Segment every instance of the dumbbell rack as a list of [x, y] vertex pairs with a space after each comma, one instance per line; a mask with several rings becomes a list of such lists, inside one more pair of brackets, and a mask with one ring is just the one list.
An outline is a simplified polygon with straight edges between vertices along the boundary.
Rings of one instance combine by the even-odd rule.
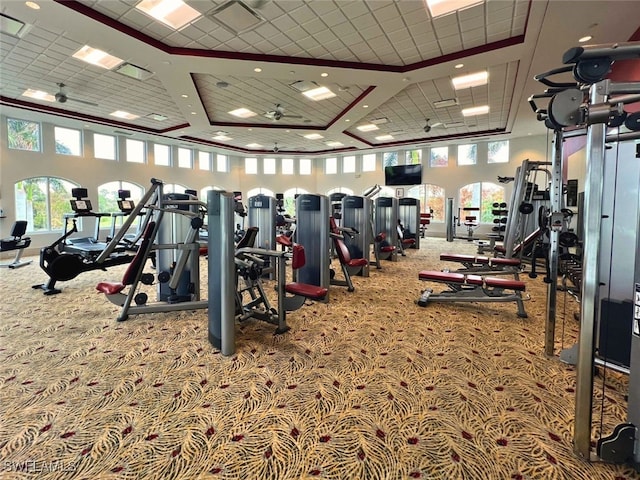
[[503, 202], [494, 202], [492, 205], [493, 224], [492, 233], [488, 234], [489, 242], [479, 242], [478, 247], [478, 254], [482, 254], [486, 251], [490, 251], [493, 252], [496, 241], [503, 241], [508, 215], [507, 203]]

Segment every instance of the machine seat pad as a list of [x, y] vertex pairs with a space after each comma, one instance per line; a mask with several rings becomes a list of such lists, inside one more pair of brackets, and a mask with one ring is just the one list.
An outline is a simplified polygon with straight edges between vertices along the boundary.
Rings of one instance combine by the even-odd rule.
[[204, 256], [208, 254], [208, 247], [206, 246], [200, 246], [199, 249], [199, 254], [200, 256]]
[[101, 282], [96, 285], [96, 290], [107, 295], [113, 295], [121, 292], [125, 287], [125, 285], [119, 282]]
[[440, 260], [445, 261], [468, 262], [476, 264], [481, 264], [505, 266], [519, 266], [521, 263], [519, 259], [515, 258], [502, 258], [482, 256], [477, 256], [461, 254], [447, 254], [445, 253], [440, 255]]
[[357, 259], [352, 259], [348, 262], [346, 264], [347, 266], [352, 267], [363, 267], [367, 265], [368, 265], [368, 260], [364, 258], [355, 258]]
[[526, 289], [525, 283], [520, 281], [503, 278], [493, 277], [483, 277], [479, 275], [466, 275], [461, 273], [434, 271], [421, 271], [418, 276], [420, 280], [424, 280], [447, 283], [465, 284], [477, 286], [483, 286], [495, 288], [499, 288], [522, 291]]
[[388, 246], [381, 246], [380, 249], [381, 252], [391, 252], [395, 251], [396, 247], [391, 245], [386, 245]]
[[321, 300], [325, 298], [327, 294], [328, 290], [327, 288], [309, 284], [297, 282], [292, 282], [285, 285], [285, 291], [291, 294], [303, 296], [315, 300]]
[[292, 242], [291, 238], [284, 235], [278, 235], [276, 238], [276, 242], [286, 247], [290, 247], [292, 246]]
[[401, 242], [404, 245], [414, 245], [416, 242], [414, 238], [410, 238], [408, 239], [402, 239]]

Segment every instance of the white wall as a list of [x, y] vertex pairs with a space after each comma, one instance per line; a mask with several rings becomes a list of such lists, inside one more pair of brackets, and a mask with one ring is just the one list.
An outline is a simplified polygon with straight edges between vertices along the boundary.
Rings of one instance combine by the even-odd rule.
[[[241, 190], [246, 197], [246, 192], [252, 188], [261, 187], [280, 192], [296, 187], [315, 193], [325, 193], [334, 187], [348, 187], [358, 194], [374, 184], [384, 185], [384, 176], [382, 168], [382, 152], [377, 153], [377, 168], [375, 172], [360, 172], [345, 174], [327, 175], [323, 173], [324, 163], [321, 158], [312, 159], [312, 175], [281, 175], [279, 159], [277, 175], [244, 175], [244, 156], [229, 156], [230, 169], [228, 173], [209, 172], [196, 169], [157, 166], [153, 164], [153, 147], [149, 148], [148, 164], [129, 163], [124, 160], [124, 136], [120, 137], [119, 148], [119, 162], [93, 158], [93, 131], [84, 129], [84, 157], [78, 157], [55, 154], [54, 124], [42, 123], [43, 153], [7, 149], [7, 117], [1, 116], [0, 130], [1, 138], [0, 161], [0, 206], [6, 218], [0, 219], [0, 231], [2, 238], [7, 237], [15, 219], [14, 183], [22, 179], [40, 176], [51, 176], [64, 178], [87, 188], [93, 204], [97, 205], [97, 190], [99, 185], [113, 181], [125, 181], [139, 184], [146, 188], [150, 185], [150, 178], [158, 178], [167, 183], [178, 183], [198, 191], [209, 185], [221, 186], [229, 191]], [[478, 142], [478, 165], [457, 167], [456, 163], [457, 145], [451, 143], [449, 151], [449, 166], [445, 168], [428, 168], [429, 147], [423, 148], [424, 182], [439, 185], [445, 189], [445, 196], [457, 198], [458, 189], [467, 184], [481, 181], [497, 183], [497, 176], [513, 176], [516, 168], [524, 159], [543, 161], [548, 159], [547, 137], [543, 136], [533, 136], [510, 140], [510, 162], [506, 164], [486, 164], [487, 142]], [[32, 243], [29, 253], [33, 253], [57, 239], [60, 233], [31, 233]], [[429, 235], [444, 235], [444, 224], [433, 223], [428, 231]], [[92, 222], [84, 222], [82, 234], [91, 235], [93, 227]], [[511, 184], [507, 184], [505, 193], [507, 200], [511, 193]], [[357, 169], [361, 168], [360, 155], [357, 155]], [[490, 231], [490, 226], [485, 226], [479, 233]], [[194, 149], [210, 150], [194, 144]], [[404, 157], [404, 150], [399, 153], [400, 162]], [[174, 158], [178, 157], [174, 146]], [[197, 167], [197, 153], [194, 162]]]

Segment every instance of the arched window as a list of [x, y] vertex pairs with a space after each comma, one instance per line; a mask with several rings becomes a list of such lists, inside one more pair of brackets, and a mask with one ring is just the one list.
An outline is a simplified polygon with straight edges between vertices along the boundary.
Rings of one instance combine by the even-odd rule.
[[118, 190], [126, 190], [130, 191], [130, 195], [129, 199], [133, 200], [137, 206], [137, 204], [144, 194], [144, 188], [136, 184], [124, 181], [114, 181], [103, 184], [98, 187], [98, 211], [107, 213], [118, 212], [120, 211], [118, 204]]
[[248, 198], [259, 195], [259, 194], [268, 196], [275, 197], [275, 196], [274, 192], [268, 189], [258, 187], [260, 188], [255, 188], [248, 191], [247, 194], [247, 198]]
[[460, 208], [469, 207], [479, 207], [480, 211], [478, 217], [481, 223], [490, 223], [493, 221], [492, 208], [492, 204], [496, 202], [504, 202], [504, 187], [490, 182], [478, 182], [463, 186], [459, 191], [459, 201], [458, 205]]
[[441, 187], [433, 184], [423, 184], [411, 187], [407, 191], [407, 196], [410, 197], [419, 199], [421, 206], [421, 212], [426, 213], [431, 211], [431, 222], [444, 222], [445, 189]]
[[295, 216], [295, 199], [296, 195], [305, 194], [309, 193], [307, 190], [299, 188], [292, 188], [287, 190], [283, 193], [285, 214], [287, 214], [291, 216]]
[[72, 188], [81, 187], [78, 184], [65, 179], [53, 177], [33, 177], [16, 182], [14, 186], [16, 211], [16, 219], [25, 219], [28, 223], [27, 232], [63, 231], [64, 223], [63, 214], [71, 211], [70, 202]]
[[178, 184], [164, 184], [163, 187], [163, 192], [164, 194], [169, 193], [185, 193], [185, 191], [189, 188], [185, 186]]
[[326, 195], [329, 196], [334, 193], [343, 193], [347, 195], [352, 195], [354, 194], [353, 190], [345, 187], [338, 187], [327, 191]]
[[210, 190], [224, 191], [225, 189], [221, 187], [217, 186], [206, 186], [200, 190], [200, 200], [206, 202], [207, 200], [207, 192]]

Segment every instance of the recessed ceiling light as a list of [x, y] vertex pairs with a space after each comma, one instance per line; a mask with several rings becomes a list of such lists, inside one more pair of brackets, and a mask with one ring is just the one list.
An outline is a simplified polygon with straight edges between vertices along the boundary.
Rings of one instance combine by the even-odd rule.
[[257, 115], [257, 113], [245, 108], [241, 108], [231, 111], [228, 112], [228, 113], [237, 117], [243, 118], [247, 118], [252, 117]]
[[258, 148], [262, 148], [262, 145], [257, 143], [252, 143], [245, 145], [249, 148], [253, 148], [254, 149]]
[[425, 0], [428, 9], [432, 17], [436, 17], [452, 13], [458, 10], [482, 3], [482, 0]]
[[302, 94], [315, 101], [323, 100], [334, 97], [337, 95], [326, 87], [322, 86], [314, 89], [303, 91]]
[[228, 136], [221, 134], [218, 135], [214, 136], [213, 135], [212, 139], [220, 141], [227, 141], [232, 140], [232, 138]]
[[379, 128], [377, 125], [373, 124], [364, 124], [366, 125], [362, 125], [355, 127], [359, 130], [364, 132], [378, 130]]
[[486, 114], [489, 112], [489, 108], [488, 104], [483, 106], [473, 107], [465, 109], [462, 110], [462, 115], [466, 117], [468, 116], [472, 116]]
[[307, 134], [303, 136], [306, 138], [312, 140], [324, 138], [321, 134], [315, 133], [310, 133], [312, 134]]
[[350, 119], [345, 119], [345, 122], [350, 122]]
[[321, 77], [328, 77], [329, 74], [325, 72], [323, 72], [322, 74], [321, 72]]
[[578, 41], [578, 42], [583, 43], [589, 41], [593, 38], [591, 35], [586, 35], [588, 36], [581, 37]]
[[341, 142], [337, 141], [330, 141], [325, 143], [327, 144], [325, 145], [332, 147], [337, 147], [345, 145]]
[[184, 98], [188, 98], [188, 95], [186, 94], [182, 94], [181, 97]]
[[453, 78], [452, 81], [454, 89], [459, 90], [457, 89], [469, 88], [477, 86], [485, 85], [488, 81], [488, 71], [482, 71], [471, 74], [461, 76]]
[[40, 6], [36, 3], [32, 1], [29, 1], [25, 2], [25, 5], [32, 9], [37, 10], [41, 9], [40, 8]]
[[194, 111], [191, 112], [192, 115], [196, 115], [197, 113]]
[[367, 104], [363, 105], [363, 108], [368, 108], [369, 106], [370, 105], [365, 105]]
[[46, 92], [32, 89], [26, 89], [22, 94], [22, 96], [52, 102], [56, 102], [55, 96]]
[[393, 136], [389, 134], [385, 134], [385, 135], [376, 136], [375, 139], [381, 141], [391, 140], [394, 138]]
[[375, 125], [377, 125], [384, 124], [388, 122], [388, 118], [386, 117], [382, 117], [374, 119], [373, 119], [369, 122]]
[[30, 30], [30, 25], [28, 25], [22, 21], [4, 14], [0, 13], [0, 30], [1, 32], [12, 36], [17, 38], [21, 38]]
[[129, 112], [117, 110], [109, 114], [112, 116], [119, 118], [131, 120], [139, 118], [139, 116], [134, 114], [129, 113]]
[[454, 67], [455, 69], [459, 69], [464, 67], [464, 64], [462, 63], [458, 63], [460, 64], [456, 64]]
[[181, 28], [201, 16], [201, 13], [183, 2], [182, 0], [143, 0], [134, 7], [155, 19], [176, 30]]
[[121, 64], [123, 60], [117, 57], [111, 55], [101, 50], [85, 45], [72, 55], [73, 57], [94, 65], [107, 69], [111, 69]]
[[262, 72], [262, 69], [260, 67], [256, 67], [255, 69], [254, 67], [254, 72], [258, 73]]

